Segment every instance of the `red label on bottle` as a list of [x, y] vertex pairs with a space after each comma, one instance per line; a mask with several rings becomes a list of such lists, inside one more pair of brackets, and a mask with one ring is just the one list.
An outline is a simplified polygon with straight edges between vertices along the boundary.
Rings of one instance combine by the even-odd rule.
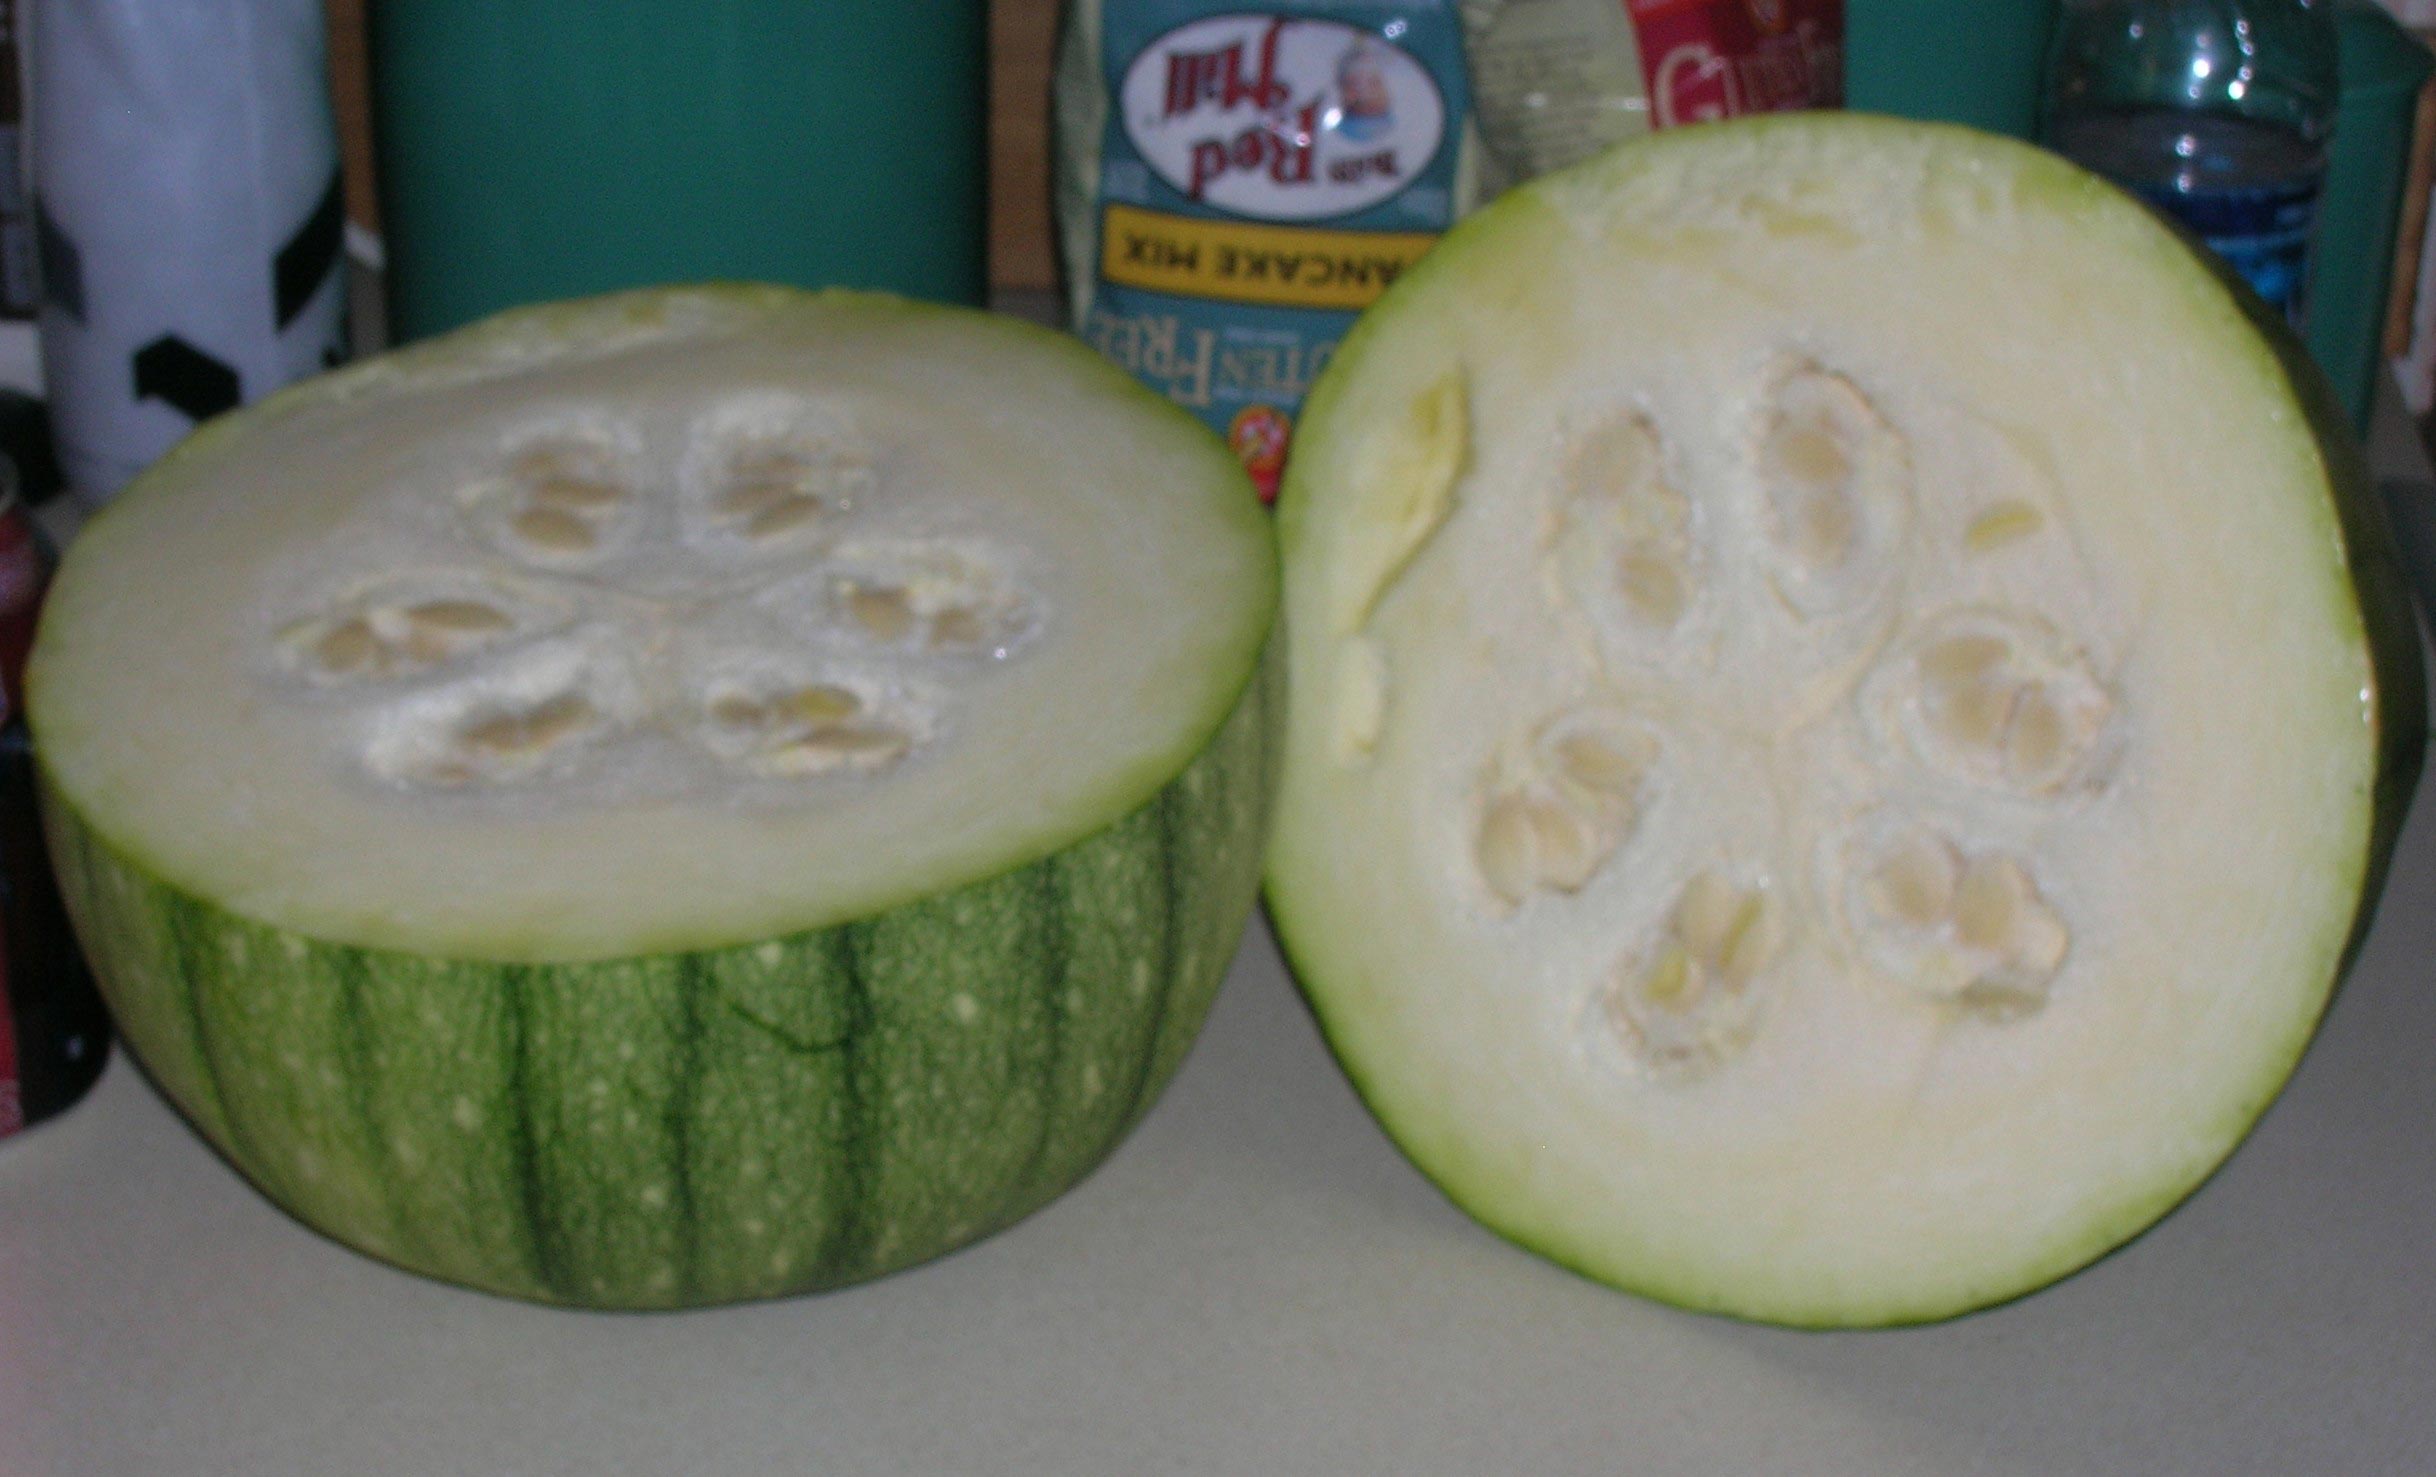
[[1638, 36], [1654, 125], [1661, 128], [1746, 114], [1841, 104], [1843, 0], [1624, 0]]

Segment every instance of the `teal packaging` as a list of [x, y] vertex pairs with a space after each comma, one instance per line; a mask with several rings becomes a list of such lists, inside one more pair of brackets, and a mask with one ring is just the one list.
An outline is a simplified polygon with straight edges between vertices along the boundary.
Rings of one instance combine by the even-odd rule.
[[1851, 109], [1957, 123], [2025, 139], [2037, 137], [2042, 76], [2058, 0], [1847, 0], [1845, 22], [1845, 100]]
[[391, 337], [416, 339], [515, 304], [665, 282], [728, 278], [888, 289], [931, 299], [977, 304], [986, 295], [986, 0], [384, 0], [369, 9]]
[[1361, 309], [1413, 263], [1470, 203], [1473, 149], [1460, 24], [1452, 0], [1332, 0], [1277, 12], [1252, 12], [1202, 0], [1080, 0], [1068, 9], [1058, 77], [1059, 213], [1073, 327], [1099, 350], [1227, 437], [1266, 498], [1273, 496], [1300, 401]]
[[2427, 48], [2371, 0], [2350, 0], [2336, 9], [2340, 57], [2340, 101], [2330, 141], [2308, 292], [2307, 340], [2357, 429], [2365, 436], [2385, 362], [2382, 343], [2418, 95], [2436, 66]]

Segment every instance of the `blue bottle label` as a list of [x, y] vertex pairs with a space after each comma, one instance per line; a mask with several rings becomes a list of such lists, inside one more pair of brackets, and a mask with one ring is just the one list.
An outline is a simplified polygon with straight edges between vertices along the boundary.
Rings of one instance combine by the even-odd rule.
[[2139, 195], [2187, 227], [2239, 273], [2270, 306], [2283, 313], [2296, 328], [2302, 325], [2309, 244], [2320, 187], [2317, 177], [2249, 187], [2176, 189], [2159, 185], [2134, 186]]

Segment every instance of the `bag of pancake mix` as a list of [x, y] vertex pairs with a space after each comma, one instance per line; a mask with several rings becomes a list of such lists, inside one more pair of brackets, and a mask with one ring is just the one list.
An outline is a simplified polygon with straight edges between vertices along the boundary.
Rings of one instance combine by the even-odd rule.
[[1477, 153], [1456, 0], [1312, 0], [1287, 11], [1258, 10], [1256, 0], [1069, 0], [1056, 73], [1057, 206], [1072, 326], [1110, 358], [1214, 427], [1242, 457], [1265, 501], [1274, 497], [1300, 401], [1356, 316], [1469, 207], [1476, 189]]

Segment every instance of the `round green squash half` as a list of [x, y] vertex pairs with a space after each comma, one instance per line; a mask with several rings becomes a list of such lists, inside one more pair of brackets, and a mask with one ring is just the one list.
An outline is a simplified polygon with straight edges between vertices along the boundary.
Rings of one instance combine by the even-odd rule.
[[516, 313], [316, 380], [207, 428], [128, 489], [70, 547], [44, 613], [29, 681], [54, 859], [81, 938], [135, 1055], [201, 1133], [280, 1206], [333, 1237], [407, 1269], [521, 1298], [595, 1307], [677, 1307], [829, 1288], [927, 1260], [1007, 1225], [1070, 1187], [1116, 1144], [1172, 1075], [1202, 1022], [1253, 903], [1270, 790], [1272, 716], [1263, 675], [1278, 578], [1267, 521], [1222, 445], [1071, 339], [991, 316], [864, 295], [736, 287], [637, 293]]
[[1400, 1145], [1450, 1196], [1492, 1228], [1587, 1275], [1684, 1306], [1795, 1325], [1870, 1325], [1938, 1319], [2027, 1292], [2095, 1259], [2155, 1222], [2228, 1156], [2295, 1067], [2373, 903], [2423, 756], [2425, 700], [2416, 627], [2358, 449], [2292, 336], [2137, 202], [2047, 153], [1954, 129], [1823, 113], [1674, 130], [1532, 184], [1463, 224], [1366, 315], [1310, 398], [1281, 504], [1290, 697], [1284, 778], [1267, 882], [1276, 925], [1337, 1056]]

